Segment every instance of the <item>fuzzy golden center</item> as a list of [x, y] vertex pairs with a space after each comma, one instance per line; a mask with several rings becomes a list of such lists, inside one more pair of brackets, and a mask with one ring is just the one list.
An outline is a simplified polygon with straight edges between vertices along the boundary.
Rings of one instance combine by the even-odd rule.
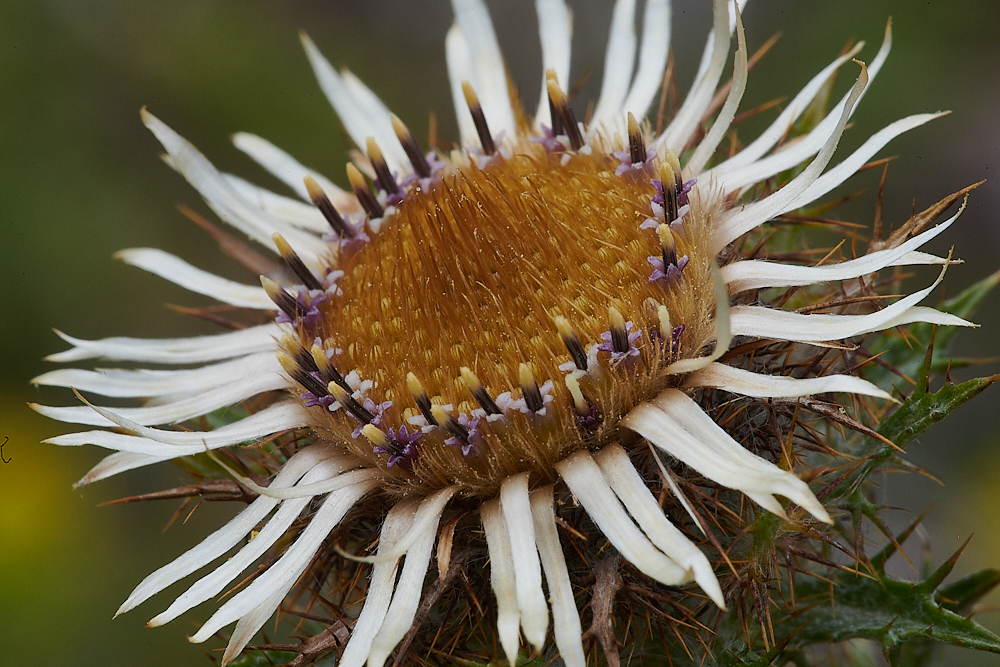
[[330, 381], [334, 411], [317, 411], [319, 432], [368, 462], [386, 470], [405, 487], [436, 488], [458, 483], [471, 495], [495, 493], [504, 477], [524, 471], [553, 476], [552, 465], [579, 448], [599, 446], [616, 438], [617, 422], [632, 406], [662, 390], [667, 382], [662, 370], [671, 359], [696, 354], [711, 330], [707, 315], [714, 305], [708, 259], [699, 249], [699, 214], [692, 210], [672, 231], [651, 221], [651, 201], [657, 195], [655, 162], [616, 173], [619, 161], [610, 155], [555, 152], [526, 142], [509, 157], [496, 156], [481, 168], [473, 164], [450, 169], [432, 185], [412, 188], [368, 243], [340, 256], [339, 292], [320, 304], [321, 320], [315, 327], [300, 330], [300, 344], [307, 351], [321, 338], [335, 376], [353, 375], [353, 383]]

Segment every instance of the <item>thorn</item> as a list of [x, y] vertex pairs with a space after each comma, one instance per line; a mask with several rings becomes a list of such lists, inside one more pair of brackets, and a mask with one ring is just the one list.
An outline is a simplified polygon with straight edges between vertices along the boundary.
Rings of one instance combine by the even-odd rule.
[[331, 227], [336, 234], [343, 238], [353, 238], [355, 234], [354, 230], [345, 222], [343, 218], [336, 209], [326, 194], [315, 180], [310, 176], [306, 176], [303, 180], [309, 196], [313, 203], [320, 211]]
[[929, 390], [930, 373], [933, 360], [934, 345], [936, 336], [936, 326], [932, 326], [931, 331], [931, 337], [928, 343], [927, 348], [923, 362], [919, 368], [912, 397], [921, 397], [927, 394]]
[[463, 93], [473, 119], [481, 144], [483, 150], [486, 155], [492, 155], [496, 152], [496, 148], [488, 126], [486, 118], [474, 89], [468, 81], [463, 81], [462, 84]]
[[413, 134], [395, 114], [390, 114], [390, 116], [394, 131], [400, 143], [408, 157], [415, 173], [422, 178], [427, 178], [431, 176], [431, 170], [426, 158]]
[[349, 182], [355, 195], [362, 207], [371, 218], [381, 218], [384, 214], [384, 210], [378, 202], [367, 181], [360, 171], [352, 163], [347, 163], [346, 170]]
[[951, 572], [960, 557], [971, 541], [974, 535], [970, 535], [963, 545], [944, 563], [934, 572], [928, 577], [916, 586], [916, 591], [927, 593], [933, 592]]
[[[906, 541], [913, 532], [922, 522], [936, 505], [931, 505], [904, 530], [894, 537], [886, 528], [882, 530], [890, 540], [890, 544], [886, 545], [881, 551], [871, 558], [871, 563], [876, 572], [882, 572], [888, 559], [898, 550], [903, 556], [901, 544]], [[879, 526], [880, 530], [884, 527]], [[915, 572], [917, 568], [913, 568]]]

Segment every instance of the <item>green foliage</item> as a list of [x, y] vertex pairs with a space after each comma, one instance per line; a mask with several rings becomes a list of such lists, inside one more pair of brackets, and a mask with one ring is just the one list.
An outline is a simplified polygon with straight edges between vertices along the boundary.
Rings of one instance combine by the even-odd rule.
[[[923, 363], [924, 351], [933, 343], [935, 349], [930, 368], [931, 372], [940, 373], [950, 368], [958, 368], [975, 364], [981, 360], [951, 357], [947, 353], [947, 348], [958, 329], [951, 327], [935, 327], [927, 322], [907, 326], [909, 337], [882, 337], [885, 342], [882, 359], [905, 376], [912, 378], [918, 373]], [[971, 317], [980, 304], [1000, 282], [1000, 270], [975, 283], [956, 296], [943, 302], [936, 309], [967, 319]], [[873, 366], [867, 374], [868, 378], [882, 387], [901, 379], [885, 367]]]
[[870, 639], [879, 642], [891, 664], [898, 665], [904, 645], [915, 640], [927, 640], [1000, 653], [1000, 639], [973, 621], [956, 613], [953, 609], [964, 608], [996, 586], [1000, 581], [996, 570], [986, 570], [943, 588], [939, 584], [949, 574], [957, 559], [960, 551], [939, 568], [920, 581], [913, 582], [896, 579], [879, 570], [874, 577], [838, 572], [834, 577], [834, 586], [814, 578], [800, 577], [796, 584], [797, 603], [806, 611], [791, 615], [776, 626], [775, 633], [790, 636], [790, 646], [800, 647], [819, 642], [833, 642], [856, 638]]

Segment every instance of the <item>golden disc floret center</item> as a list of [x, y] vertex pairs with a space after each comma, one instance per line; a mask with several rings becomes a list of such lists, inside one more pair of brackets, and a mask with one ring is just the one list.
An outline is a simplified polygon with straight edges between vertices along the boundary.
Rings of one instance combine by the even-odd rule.
[[[715, 304], [707, 258], [700, 251], [696, 226], [705, 223], [694, 209], [675, 233], [677, 255], [690, 258], [681, 279], [651, 281], [650, 257], [662, 256], [661, 233], [642, 225], [651, 215], [656, 169], [635, 169], [616, 176], [619, 161], [609, 155], [555, 152], [527, 143], [508, 157], [496, 156], [481, 168], [474, 163], [450, 169], [429, 187], [411, 189], [368, 243], [341, 258], [340, 294], [322, 303], [322, 336], [327, 347], [341, 350], [332, 360], [340, 371], [373, 382], [365, 395], [381, 406], [389, 400], [376, 425], [384, 433], [402, 426], [422, 434], [411, 470], [394, 470], [402, 484], [430, 488], [459, 482], [471, 494], [494, 494], [502, 478], [523, 470], [548, 475], [554, 463], [581, 447], [596, 447], [615, 437], [618, 419], [639, 401], [649, 398], [666, 386], [662, 369], [671, 359], [696, 354], [712, 330], [708, 316]], [[357, 435], [358, 422], [341, 410], [322, 415], [321, 431], [342, 442], [357, 456], [386, 468], [386, 455], [373, 453], [371, 441]], [[443, 424], [428, 423], [415, 399], [413, 377], [436, 408], [466, 423], [479, 411], [474, 447], [463, 448]], [[613, 329], [617, 312], [627, 323], [639, 353], [615, 363], [607, 351], [595, 350]], [[532, 379], [546, 397], [544, 416], [524, 410], [523, 396]], [[567, 325], [596, 366], [581, 372], [566, 341]], [[487, 417], [476, 394], [476, 385], [498, 406], [522, 399], [521, 410], [507, 409]], [[662, 335], [664, 311], [672, 327], [684, 326], [674, 341]], [[581, 398], [591, 409], [591, 419], [582, 419]]]

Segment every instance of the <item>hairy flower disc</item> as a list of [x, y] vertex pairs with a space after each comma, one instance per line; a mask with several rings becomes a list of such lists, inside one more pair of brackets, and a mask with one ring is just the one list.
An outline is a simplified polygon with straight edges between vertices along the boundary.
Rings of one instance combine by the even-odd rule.
[[[709, 317], [715, 302], [707, 256], [701, 245], [710, 215], [699, 207], [671, 232], [678, 240], [676, 254], [692, 257], [678, 280], [651, 280], [650, 256], [661, 254], [657, 230], [649, 225], [656, 172], [646, 166], [615, 175], [620, 162], [611, 155], [555, 152], [525, 141], [507, 158], [496, 156], [481, 168], [474, 163], [461, 165], [428, 187], [408, 193], [372, 240], [355, 252], [340, 255], [338, 294], [319, 305], [324, 317], [318, 331], [304, 327], [302, 345], [309, 348], [317, 334], [329, 347], [343, 350], [331, 361], [375, 384], [367, 394], [377, 405], [391, 400], [378, 425], [382, 429], [427, 425], [405, 384], [408, 372], [419, 379], [434, 404], [451, 406], [451, 415], [480, 415], [475, 454], [463, 455], [460, 447], [447, 445], [448, 431], [430, 426], [421, 441], [412, 476], [396, 469], [397, 480], [430, 488], [459, 482], [466, 493], [494, 495], [509, 474], [528, 470], [544, 480], [553, 478], [552, 464], [579, 448], [602, 443], [614, 435], [620, 417], [640, 401], [650, 399], [666, 387], [662, 368], [680, 354], [699, 351], [712, 333]], [[600, 415], [593, 429], [582, 426], [563, 378], [573, 359], [558, 330], [557, 317], [568, 321], [584, 349], [596, 348], [610, 331], [609, 308], [617, 309], [641, 335], [631, 344], [640, 354], [618, 360], [615, 352], [592, 350], [601, 367], [580, 380], [581, 390]], [[318, 423], [334, 440], [346, 442], [358, 457], [383, 466], [387, 456], [375, 457], [367, 440], [350, 437], [358, 423], [339, 410]], [[527, 363], [539, 387], [551, 381], [554, 400], [541, 416], [511, 406], [524, 399], [517, 369]], [[500, 414], [485, 418], [462, 368], [470, 369], [494, 403], [501, 397]], [[673, 325], [684, 324], [683, 334], [665, 344], [658, 318], [659, 306], [665, 306]]]

